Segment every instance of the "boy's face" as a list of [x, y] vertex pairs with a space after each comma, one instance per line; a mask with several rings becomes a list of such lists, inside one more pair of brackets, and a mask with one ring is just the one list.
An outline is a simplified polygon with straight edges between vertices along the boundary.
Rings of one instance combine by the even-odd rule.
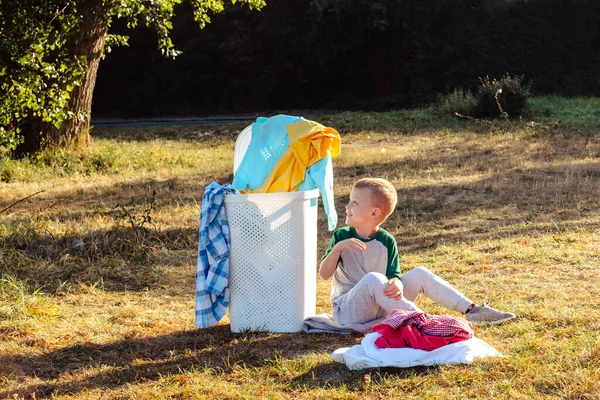
[[371, 194], [368, 189], [359, 189], [353, 188], [350, 195], [350, 200], [346, 207], [346, 218], [345, 223], [350, 226], [356, 227], [360, 227], [373, 224], [376, 220], [376, 216], [373, 214], [376, 208], [372, 203]]

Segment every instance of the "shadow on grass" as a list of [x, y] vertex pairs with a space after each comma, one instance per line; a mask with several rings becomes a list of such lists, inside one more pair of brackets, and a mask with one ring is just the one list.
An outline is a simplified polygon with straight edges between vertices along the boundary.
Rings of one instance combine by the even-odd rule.
[[369, 369], [365, 370], [350, 371], [344, 364], [333, 362], [332, 363], [321, 365], [291, 380], [290, 384], [294, 387], [306, 390], [310, 390], [318, 388], [332, 388], [345, 387], [352, 391], [359, 391], [368, 390], [368, 386], [376, 386], [382, 383], [391, 377], [399, 379], [414, 378], [415, 376], [426, 377], [432, 375], [440, 370], [439, 366], [403, 368], [394, 368], [390, 367]]
[[182, 267], [193, 265], [196, 261], [198, 229], [170, 229], [159, 231], [140, 229], [136, 231], [126, 227], [118, 227], [107, 231], [99, 231], [84, 235], [66, 235], [54, 238], [50, 235], [37, 232], [6, 238], [0, 250], [2, 274], [10, 275], [28, 283], [31, 292], [41, 287], [45, 293], [52, 294], [69, 288], [71, 284], [101, 285], [102, 289], [108, 291], [141, 291], [162, 285], [167, 278], [163, 270], [164, 265]]
[[[329, 353], [338, 348], [355, 344], [357, 339], [351, 336], [323, 334], [313, 334], [231, 333], [229, 325], [221, 325], [207, 329], [183, 331], [161, 336], [138, 339], [128, 339], [106, 344], [85, 344], [68, 347], [39, 355], [0, 355], [0, 374], [12, 377], [12, 382], [36, 379], [41, 382], [15, 388], [0, 390], [0, 398], [9, 398], [16, 393], [27, 398], [37, 398], [57, 396], [64, 394], [76, 395], [85, 390], [117, 388], [124, 385], [158, 380], [166, 376], [205, 370], [216, 378], [229, 373], [236, 367], [257, 368], [277, 363], [282, 359], [292, 359], [308, 353]], [[294, 384], [316, 387], [327, 387], [340, 385], [354, 386], [360, 383], [364, 374], [348, 371], [343, 364], [332, 363], [319, 367], [294, 379]], [[421, 373], [429, 374], [429, 368]]]
[[[0, 220], [10, 218], [16, 220], [27, 220], [43, 216], [61, 221], [70, 220], [78, 220], [94, 215], [109, 216], [113, 215], [120, 204], [124, 205], [129, 209], [137, 208], [142, 210], [151, 197], [153, 191], [157, 191], [155, 211], [174, 206], [200, 206], [205, 187], [213, 181], [223, 184], [233, 181], [233, 173], [224, 173], [219, 175], [211, 174], [200, 176], [188, 176], [161, 180], [149, 179], [133, 182], [126, 182], [70, 191], [58, 191], [53, 194], [43, 194], [18, 204], [4, 214], [0, 215]], [[0, 200], [0, 209], [4, 209], [20, 199], [12, 199], [3, 196]]]
[[[193, 265], [197, 248], [200, 207], [204, 187], [213, 179], [223, 183], [231, 180], [230, 174], [218, 177], [201, 177], [196, 181], [191, 178], [157, 181], [147, 180], [56, 195], [64, 197], [62, 207], [47, 211], [47, 221], [84, 221], [90, 218], [99, 218], [105, 221], [105, 226], [80, 234], [52, 235], [48, 229], [36, 223], [23, 230], [17, 230], [0, 239], [0, 266], [4, 272], [29, 281], [50, 290], [67, 282], [93, 284], [102, 280], [106, 290], [140, 290], [160, 284], [162, 265]], [[600, 205], [600, 164], [592, 162], [571, 165], [567, 162], [550, 167], [506, 170], [473, 181], [424, 184], [399, 190], [399, 202], [395, 212], [383, 226], [396, 235], [401, 252], [409, 253], [446, 244], [582, 229], [592, 230], [600, 228], [600, 223], [594, 218]], [[141, 214], [146, 206], [145, 202], [152, 191], [157, 190], [155, 212], [166, 216], [177, 212], [177, 207], [192, 206], [198, 207], [193, 225], [183, 219], [172, 226], [135, 230], [120, 216], [117, 205], [123, 204], [134, 213]], [[405, 165], [405, 160], [384, 165], [375, 163], [363, 171], [356, 167], [340, 168], [335, 172], [339, 176], [366, 176], [368, 169], [375, 176]], [[319, 254], [323, 252], [331, 236], [325, 218], [319, 218]], [[337, 196], [336, 203], [341, 227], [345, 215], [344, 206], [349, 199], [347, 194]], [[53, 202], [61, 199], [50, 197], [43, 201]], [[22, 219], [31, 218], [27, 213]]]
[[[160, 182], [147, 180], [134, 183], [126, 183], [45, 197], [42, 204], [60, 202], [60, 206], [40, 212], [34, 219], [35, 211], [27, 212], [33, 201], [29, 204], [20, 204], [12, 211], [17, 213], [4, 227], [4, 235], [0, 237], [0, 269], [2, 273], [12, 275], [29, 282], [32, 290], [43, 286], [45, 292], [52, 292], [57, 288], [72, 283], [96, 284], [101, 281], [105, 290], [141, 290], [158, 285], [163, 275], [161, 266], [188, 266], [195, 263], [198, 241], [200, 206], [204, 188], [211, 180], [226, 181], [232, 177], [228, 175], [220, 177], [205, 177], [196, 181], [192, 179], [172, 179]], [[164, 219], [182, 207], [197, 206], [197, 213], [193, 220], [183, 218], [174, 224], [169, 221], [165, 224], [150, 222], [140, 228], [140, 221], [149, 205], [153, 189], [157, 192], [153, 211], [149, 214], [155, 222], [158, 214]], [[55, 223], [68, 224], [75, 222], [90, 225], [92, 229], [58, 235], [51, 232]], [[88, 220], [97, 220], [102, 222], [96, 226]]]

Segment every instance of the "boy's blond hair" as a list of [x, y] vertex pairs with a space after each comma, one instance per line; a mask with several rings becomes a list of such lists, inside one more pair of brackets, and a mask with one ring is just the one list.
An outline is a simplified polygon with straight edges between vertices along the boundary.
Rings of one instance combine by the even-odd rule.
[[392, 213], [395, 209], [397, 202], [397, 192], [394, 186], [390, 182], [385, 179], [379, 178], [362, 178], [354, 184], [354, 189], [368, 189], [371, 194], [371, 200], [374, 206], [380, 209], [382, 213], [381, 222], [385, 221]]

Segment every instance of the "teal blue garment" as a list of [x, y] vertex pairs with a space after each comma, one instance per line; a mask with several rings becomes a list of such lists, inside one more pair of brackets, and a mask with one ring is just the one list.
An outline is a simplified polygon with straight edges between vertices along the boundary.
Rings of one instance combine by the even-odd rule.
[[[235, 174], [232, 185], [235, 189], [249, 192], [261, 186], [279, 159], [288, 148], [290, 144], [286, 126], [302, 120], [302, 118], [285, 115], [279, 115], [269, 118], [258, 117], [256, 122], [252, 124], [252, 134], [249, 146]], [[333, 174], [332, 159], [330, 155], [310, 166], [306, 171], [305, 180], [301, 182], [297, 190], [302, 191], [311, 190], [316, 188], [320, 189], [323, 206], [328, 218], [328, 227], [330, 231], [334, 230], [337, 224], [337, 215], [334, 204], [333, 187]]]
[[290, 143], [285, 127], [301, 120], [302, 118], [285, 115], [278, 115], [270, 118], [257, 118], [256, 122], [252, 124], [252, 132], [251, 141], [247, 150], [235, 174], [232, 186], [238, 190], [243, 190], [250, 192], [260, 186], [271, 172], [277, 161], [288, 148]]
[[326, 157], [311, 165], [308, 169], [305, 176], [305, 180], [301, 182], [297, 190], [300, 191], [311, 190], [316, 187], [320, 190], [323, 207], [328, 217], [328, 227], [329, 231], [333, 231], [336, 227], [338, 218], [334, 204], [333, 187], [333, 173], [332, 158], [329, 153]]

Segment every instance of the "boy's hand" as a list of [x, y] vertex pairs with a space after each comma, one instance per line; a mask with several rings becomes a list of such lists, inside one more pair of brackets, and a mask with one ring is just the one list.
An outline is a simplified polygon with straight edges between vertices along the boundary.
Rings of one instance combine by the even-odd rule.
[[366, 249], [366, 244], [363, 242], [355, 238], [351, 238], [349, 239], [343, 240], [339, 242], [335, 245], [340, 254], [345, 251], [362, 251]]
[[385, 288], [384, 293], [386, 296], [395, 300], [400, 300], [403, 296], [403, 285], [399, 278], [395, 278], [389, 279]]

